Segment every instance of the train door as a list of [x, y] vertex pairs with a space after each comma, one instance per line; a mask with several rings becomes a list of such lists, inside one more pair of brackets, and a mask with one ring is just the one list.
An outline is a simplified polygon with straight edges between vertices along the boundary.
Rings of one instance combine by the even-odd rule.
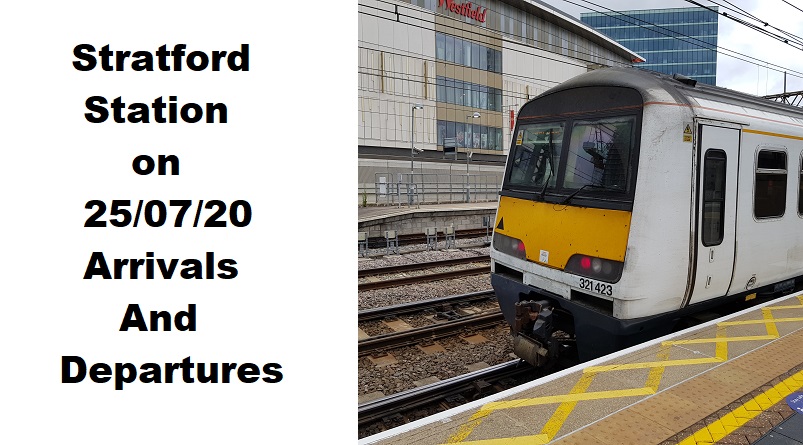
[[740, 135], [740, 129], [706, 125], [700, 125], [700, 136], [698, 166], [698, 193], [696, 225], [696, 272], [690, 302], [695, 303], [726, 295], [731, 284], [735, 253], [736, 206], [738, 162]]

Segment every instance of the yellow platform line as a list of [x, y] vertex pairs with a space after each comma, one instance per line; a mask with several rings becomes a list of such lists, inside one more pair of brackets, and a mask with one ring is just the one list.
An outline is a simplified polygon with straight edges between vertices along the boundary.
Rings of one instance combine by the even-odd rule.
[[679, 445], [711, 444], [715, 443], [736, 430], [761, 413], [767, 408], [781, 401], [787, 396], [803, 387], [803, 371], [800, 371], [730, 412], [719, 420], [697, 431], [682, 441]]
[[[512, 408], [579, 401], [651, 395], [656, 392], [650, 388], [637, 388], [639, 389], [618, 390], [550, 396], [528, 399], [522, 399], [500, 402], [491, 402], [485, 405], [464, 424], [459, 427], [457, 432], [448, 438], [446, 443], [451, 444], [458, 443], [476, 445], [499, 445], [503, 444], [542, 445], [550, 441], [551, 437], [545, 434], [498, 439], [493, 439], [463, 442], [473, 431], [492, 411]], [[578, 383], [575, 387], [579, 391], [581, 387]]]
[[634, 389], [614, 390], [575, 394], [571, 394], [548, 396], [526, 399], [519, 399], [507, 401], [491, 402], [483, 406], [483, 409], [496, 410], [542, 405], [578, 401], [594, 400], [627, 397], [651, 395], [655, 393], [651, 388], [636, 388]]
[[461, 442], [470, 435], [473, 430], [493, 411], [489, 410], [481, 409], [473, 415], [472, 415], [470, 419], [459, 427], [457, 432], [450, 436], [446, 443], [452, 444]]
[[776, 325], [774, 322], [774, 318], [772, 314], [771, 310], [764, 308], [762, 310], [762, 314], [764, 318], [767, 323], [765, 324], [767, 331], [767, 335], [772, 335], [779, 338], [779, 333]]
[[[541, 434], [545, 434], [550, 441], [555, 436], [578, 403], [577, 401], [567, 401], [560, 404], [554, 413], [541, 430]], [[596, 374], [591, 373], [581, 375], [579, 380], [572, 389], [569, 394], [582, 394], [587, 390]]]
[[803, 317], [796, 317], [794, 318], [780, 318], [769, 320], [750, 320], [744, 321], [722, 322], [717, 325], [724, 326], [735, 326], [740, 325], [761, 324], [768, 323], [791, 322], [798, 322], [803, 321]]
[[719, 363], [723, 361], [720, 357], [711, 357], [709, 358], [672, 360], [636, 363], [609, 365], [595, 366], [586, 368], [583, 372], [605, 372], [623, 370], [641, 369], [650, 368], [672, 366], [679, 366], [704, 364]]
[[[665, 368], [664, 366], [659, 366], [657, 367], [651, 368], [644, 386], [651, 389], [657, 393]], [[670, 351], [669, 348], [661, 348], [657, 354], [657, 358], [659, 359], [658, 363], [668, 361]]]
[[771, 340], [778, 338], [778, 336], [768, 335], [764, 335], [760, 336], [750, 336], [734, 337], [714, 338], [710, 338], [687, 340], [667, 341], [662, 343], [662, 345], [681, 345], [694, 344], [717, 343], [722, 343], [746, 341]]
[[[717, 342], [715, 349], [715, 356], [722, 361], [727, 361], [728, 357], [728, 342]], [[726, 328], [727, 327], [723, 326], [717, 325], [716, 332], [716, 338], [719, 340], [727, 340]]]

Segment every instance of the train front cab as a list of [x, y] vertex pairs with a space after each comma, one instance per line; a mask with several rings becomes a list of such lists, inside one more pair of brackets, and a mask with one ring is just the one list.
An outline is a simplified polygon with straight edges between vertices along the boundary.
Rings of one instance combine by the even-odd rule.
[[562, 340], [576, 338], [580, 359], [617, 349], [637, 337], [641, 326], [629, 329], [628, 322], [613, 318], [613, 294], [623, 272], [629, 237], [638, 168], [643, 102], [641, 94], [633, 88], [587, 86], [544, 95], [525, 105], [520, 112], [499, 201], [492, 248], [493, 267], [492, 282], [504, 316], [512, 328], [515, 354], [538, 366], [550, 362], [558, 352]]

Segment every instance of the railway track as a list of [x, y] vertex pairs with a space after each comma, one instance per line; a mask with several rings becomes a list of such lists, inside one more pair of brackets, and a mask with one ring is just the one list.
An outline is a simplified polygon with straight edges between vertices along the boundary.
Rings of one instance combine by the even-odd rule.
[[358, 312], [358, 322], [364, 322], [376, 320], [430, 310], [438, 312], [445, 312], [456, 306], [481, 302], [496, 299], [493, 289], [488, 290], [466, 294], [455, 295], [439, 298], [424, 300], [372, 309], [363, 310]]
[[404, 424], [500, 391], [542, 376], [540, 372], [521, 360], [513, 360], [505, 363], [389, 396], [359, 405], [358, 412], [359, 434], [361, 438]]
[[407, 277], [398, 278], [369, 282], [358, 283], [358, 291], [370, 290], [397, 287], [404, 285], [416, 284], [434, 281], [451, 279], [483, 274], [490, 273], [490, 265], [484, 266], [445, 272], [432, 273]]
[[379, 335], [358, 341], [358, 356], [361, 357], [390, 349], [414, 345], [426, 340], [431, 341], [460, 334], [495, 327], [504, 321], [501, 310], [493, 313], [474, 315], [450, 321], [393, 333]]
[[358, 345], [358, 357], [381, 353], [387, 350], [435, 340], [497, 326], [504, 320], [501, 311], [497, 310], [477, 314], [463, 315], [454, 310], [454, 308], [485, 302], [495, 298], [493, 291], [489, 290], [468, 294], [458, 295], [363, 311], [358, 312], [358, 322], [366, 322], [380, 320], [427, 311], [434, 312], [436, 317], [446, 320], [429, 325], [391, 333], [382, 334], [359, 340]]
[[411, 271], [424, 270], [439, 267], [443, 267], [480, 262], [490, 261], [490, 255], [479, 255], [465, 258], [450, 259], [423, 263], [418, 263], [394, 266], [359, 270], [358, 273], [358, 278], [370, 276], [390, 274]]

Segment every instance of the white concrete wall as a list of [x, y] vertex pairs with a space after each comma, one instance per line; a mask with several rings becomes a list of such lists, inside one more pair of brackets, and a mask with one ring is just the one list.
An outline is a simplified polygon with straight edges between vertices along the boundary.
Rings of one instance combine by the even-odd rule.
[[[368, 0], [361, 3], [358, 25], [359, 76], [358, 123], [358, 144], [389, 147], [407, 148], [411, 146], [411, 113], [414, 104], [422, 104], [424, 109], [415, 111], [415, 136], [416, 148], [435, 150], [437, 142], [435, 110], [436, 85], [434, 14], [401, 2], [382, 2]], [[399, 16], [397, 21], [394, 5], [398, 5]]]

